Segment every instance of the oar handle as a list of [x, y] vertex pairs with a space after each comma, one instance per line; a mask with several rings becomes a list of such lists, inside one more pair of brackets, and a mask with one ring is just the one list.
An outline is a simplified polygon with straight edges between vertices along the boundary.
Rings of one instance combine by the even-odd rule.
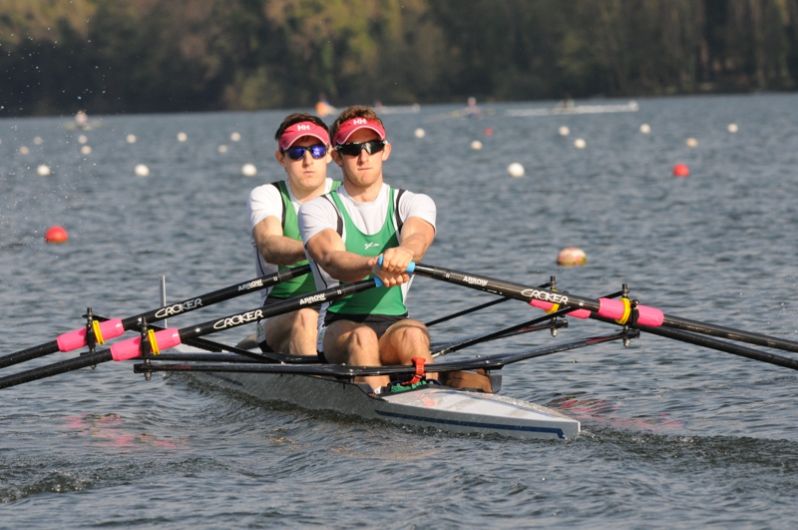
[[[408, 264], [405, 272], [409, 274], [414, 274], [416, 267], [416, 263], [412, 261]], [[374, 280], [376, 287], [383, 287], [384, 285], [382, 281], [379, 277], [375, 276]], [[384, 259], [382, 253], [378, 257], [377, 263], [378, 267], [382, 267]]]

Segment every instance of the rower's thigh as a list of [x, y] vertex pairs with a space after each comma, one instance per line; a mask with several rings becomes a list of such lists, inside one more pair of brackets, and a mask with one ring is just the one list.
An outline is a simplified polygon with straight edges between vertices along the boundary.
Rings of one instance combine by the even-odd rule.
[[422, 322], [411, 319], [404, 319], [391, 325], [381, 337], [379, 344], [381, 359], [384, 364], [410, 364], [412, 356], [421, 356], [427, 358], [429, 354], [430, 339], [427, 328]]
[[272, 349], [279, 352], [287, 353], [287, 348], [292, 330], [297, 316], [296, 312], [291, 312], [272, 317], [267, 320], [264, 325], [265, 337], [267, 342]]

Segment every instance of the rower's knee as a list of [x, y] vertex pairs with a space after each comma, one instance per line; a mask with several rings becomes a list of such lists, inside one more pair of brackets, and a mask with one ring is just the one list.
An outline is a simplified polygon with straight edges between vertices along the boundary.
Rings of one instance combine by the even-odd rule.
[[307, 308], [303, 308], [295, 312], [294, 327], [298, 327], [304, 331], [315, 330], [317, 329], [318, 321], [318, 314], [315, 309]]
[[418, 353], [429, 349], [430, 339], [425, 327], [418, 326], [403, 326], [394, 330], [395, 334], [393, 338], [396, 342], [402, 345], [402, 349], [414, 351]]
[[358, 327], [351, 332], [348, 338], [346, 348], [350, 355], [350, 364], [365, 365], [379, 365], [379, 348], [378, 339], [375, 332], [369, 328], [365, 327]]

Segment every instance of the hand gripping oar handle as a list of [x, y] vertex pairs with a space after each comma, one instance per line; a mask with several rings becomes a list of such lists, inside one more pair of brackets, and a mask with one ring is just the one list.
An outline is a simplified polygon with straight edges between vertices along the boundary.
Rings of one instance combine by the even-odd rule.
[[[778, 338], [665, 315], [661, 310], [650, 306], [638, 305], [634, 308], [637, 312], [637, 319], [629, 320], [632, 308], [628, 300], [620, 300], [605, 298], [595, 300], [564, 293], [558, 293], [486, 277], [417, 263], [415, 273], [447, 282], [528, 302], [532, 306], [549, 311], [555, 310], [562, 306], [574, 308], [568, 315], [578, 318], [595, 317], [621, 325], [632, 325], [646, 331], [651, 331], [658, 328], [677, 328], [721, 336], [760, 345], [798, 351], [798, 343]], [[758, 360], [784, 366], [789, 365], [791, 359], [769, 354]]]
[[[292, 298], [262, 307], [216, 319], [194, 326], [179, 329], [169, 328], [158, 331], [150, 330], [147, 339], [147, 346], [153, 354], [180, 344], [185, 340], [191, 339], [204, 335], [237, 327], [266, 318], [331, 301], [376, 287], [376, 279], [370, 278], [364, 280], [331, 288], [326, 290]], [[142, 339], [141, 336], [114, 343], [110, 348], [102, 350], [76, 358], [21, 372], [0, 378], [0, 389], [113, 360], [119, 361], [133, 359], [142, 356]]]
[[[406, 268], [406, 272], [409, 274], [413, 274], [415, 270], [416, 263], [411, 261]], [[383, 287], [384, 285], [381, 279], [377, 276], [375, 276], [374, 281], [377, 287]], [[382, 267], [383, 263], [383, 254], [379, 254], [377, 263], [378, 267]]]
[[[123, 319], [109, 319], [105, 321], [93, 323], [93, 332], [99, 344], [122, 335], [126, 330], [136, 329], [144, 321], [155, 321], [182, 314], [226, 300], [266, 288], [309, 272], [309, 265], [302, 266], [255, 279], [167, 305]], [[87, 346], [87, 330], [85, 326], [62, 334], [52, 341], [7, 355], [0, 358], [0, 368], [12, 365], [60, 351], [67, 352]]]

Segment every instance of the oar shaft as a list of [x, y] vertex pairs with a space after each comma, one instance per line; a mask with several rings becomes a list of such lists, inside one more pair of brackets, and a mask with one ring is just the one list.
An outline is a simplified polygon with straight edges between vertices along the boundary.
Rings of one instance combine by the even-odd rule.
[[508, 301], [510, 298], [503, 297], [489, 301], [479, 305], [466, 309], [427, 322], [424, 324], [428, 327], [468, 314]]
[[729, 343], [694, 333], [672, 329], [665, 327], [658, 328], [641, 328], [643, 331], [657, 335], [705, 347], [722, 351], [755, 360], [788, 368], [798, 370], [798, 360], [793, 359], [768, 352], [761, 351], [746, 347], [741, 345]]
[[2, 357], [0, 357], [0, 368], [9, 366], [59, 351], [58, 348], [58, 342], [54, 340], [40, 345], [27, 348]]
[[272, 286], [309, 272], [311, 268], [307, 265], [264, 276], [239, 284], [163, 306], [122, 320], [122, 324], [126, 330], [133, 329], [139, 326], [144, 319], [149, 322], [166, 319], [210, 305]]
[[672, 316], [666, 314], [664, 318], [663, 326], [691, 332], [699, 333], [743, 342], [795, 352], [798, 352], [798, 342], [787, 340], [758, 333], [735, 329], [713, 324]]
[[21, 372], [0, 378], [0, 389], [9, 387], [40, 379], [99, 364], [108, 361], [112, 359], [110, 349], [106, 349], [83, 355], [79, 357], [65, 360], [45, 366]]

